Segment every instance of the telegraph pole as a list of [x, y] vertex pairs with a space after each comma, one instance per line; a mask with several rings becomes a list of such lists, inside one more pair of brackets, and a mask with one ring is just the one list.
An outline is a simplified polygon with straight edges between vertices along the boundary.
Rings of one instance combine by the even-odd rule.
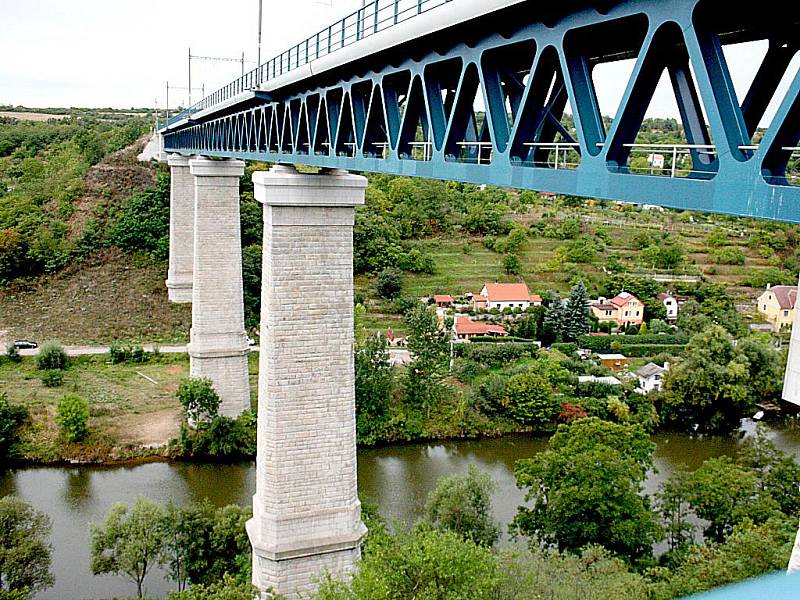
[[257, 68], [261, 67], [261, 55], [262, 33], [262, 20], [263, 0], [259, 0], [258, 23], [258, 33], [257, 56]]

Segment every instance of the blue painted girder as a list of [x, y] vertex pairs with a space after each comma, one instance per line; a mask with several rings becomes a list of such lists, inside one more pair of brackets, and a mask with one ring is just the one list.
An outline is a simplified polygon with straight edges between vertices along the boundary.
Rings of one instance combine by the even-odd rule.
[[[786, 181], [786, 166], [800, 137], [800, 72], [796, 75], [771, 124], [753, 151], [755, 128], [800, 41], [800, 3], [763, 2], [726, 10], [711, 0], [630, 0], [621, 2], [573, 3], [543, 9], [540, 3], [527, 2], [414, 42], [410, 46], [346, 65], [333, 77], [321, 75], [293, 84], [290, 89], [270, 90], [270, 100], [230, 107], [164, 135], [166, 151], [309, 165], [489, 184], [795, 222], [800, 222], [800, 189]], [[669, 73], [688, 143], [693, 144], [689, 176], [675, 178], [631, 173], [628, 164], [631, 148], [662, 72]], [[592, 69], [599, 63], [634, 57], [636, 62], [614, 120], [606, 132], [595, 95]], [[767, 39], [771, 49], [743, 102], [735, 95], [722, 44]], [[573, 157], [581, 162], [575, 169], [554, 168], [552, 142], [570, 143], [574, 139]], [[568, 102], [574, 118], [575, 132], [567, 131], [561, 123]], [[476, 100], [485, 107], [485, 117], [472, 110]]]

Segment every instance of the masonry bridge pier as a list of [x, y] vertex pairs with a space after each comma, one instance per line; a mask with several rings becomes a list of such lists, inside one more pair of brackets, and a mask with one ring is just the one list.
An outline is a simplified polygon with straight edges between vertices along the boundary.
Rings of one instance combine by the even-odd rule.
[[[264, 223], [257, 474], [254, 515], [247, 528], [254, 550], [253, 584], [294, 598], [310, 589], [321, 568], [341, 576], [353, 568], [364, 532], [356, 490], [353, 370], [352, 237], [354, 207], [363, 202], [366, 180], [344, 170], [398, 174], [521, 188], [800, 223], [800, 188], [796, 168], [800, 153], [800, 73], [786, 75], [800, 47], [800, 4], [769, 0], [725, 9], [713, 0], [579, 0], [552, 4], [523, 0], [373, 0], [162, 123], [157, 133], [172, 174], [168, 291], [172, 302], [192, 302], [191, 375], [211, 378], [222, 399], [222, 413], [233, 417], [248, 407], [247, 346], [243, 322], [238, 186], [246, 158], [276, 165], [253, 176], [256, 197], [264, 206]], [[686, 144], [643, 144], [636, 138], [663, 72], [673, 89]], [[737, 97], [725, 49], [743, 42], [762, 42], [767, 49], [747, 93]], [[627, 59], [632, 68], [615, 115], [602, 115], [595, 88], [602, 66]], [[795, 324], [783, 398], [800, 406], [800, 325]], [[640, 173], [630, 162], [635, 155], [657, 156], [649, 173]], [[298, 174], [292, 163], [320, 167], [318, 174]]]

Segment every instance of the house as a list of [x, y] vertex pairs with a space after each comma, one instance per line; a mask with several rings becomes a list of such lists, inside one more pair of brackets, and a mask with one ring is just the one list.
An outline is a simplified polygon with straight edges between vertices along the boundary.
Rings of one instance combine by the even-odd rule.
[[433, 300], [436, 306], [440, 308], [448, 308], [453, 306], [454, 300], [451, 295], [434, 295]]
[[670, 294], [666, 293], [661, 293], [656, 297], [664, 305], [666, 312], [666, 317], [667, 321], [673, 321], [677, 320], [678, 314], [678, 302], [676, 298]]
[[486, 298], [486, 308], [491, 309], [495, 308], [503, 310], [507, 308], [515, 308], [526, 309], [530, 306], [539, 306], [542, 302], [541, 296], [535, 294], [531, 294], [525, 283], [486, 283], [480, 292], [479, 296]]
[[629, 365], [630, 359], [622, 354], [616, 353], [609, 353], [605, 354], [598, 354], [598, 359], [601, 365], [613, 371], [620, 371]]
[[635, 372], [639, 382], [639, 387], [637, 391], [645, 394], [654, 391], [660, 391], [662, 388], [664, 375], [669, 369], [669, 362], [664, 363], [664, 367], [661, 367], [654, 363], [650, 362]]
[[795, 315], [795, 307], [797, 300], [797, 286], [783, 286], [785, 285], [771, 286], [768, 284], [766, 290], [758, 297], [757, 304], [757, 310], [764, 315], [765, 320], [772, 326], [773, 331], [779, 331], [784, 328], [791, 328]]
[[487, 298], [480, 294], [472, 294], [472, 306], [474, 310], [483, 310], [487, 308]]
[[389, 347], [403, 347], [407, 345], [407, 341], [405, 337], [398, 337], [390, 327], [386, 332], [386, 336], [387, 342]]
[[578, 376], [578, 384], [593, 383], [617, 386], [615, 385], [621, 385], [621, 381], [615, 377], [611, 376], [602, 376], [585, 375], [581, 376]]
[[478, 336], [487, 336], [504, 337], [508, 335], [507, 331], [502, 326], [494, 324], [473, 321], [467, 316], [460, 315], [455, 317], [453, 325], [453, 331], [454, 335], [457, 340], [469, 341], [472, 338]]
[[608, 300], [602, 297], [590, 303], [590, 307], [594, 315], [601, 323], [608, 322], [614, 322], [620, 327], [627, 327], [633, 325], [640, 325], [644, 320], [644, 305], [637, 297], [632, 294], [623, 291], [612, 299]]

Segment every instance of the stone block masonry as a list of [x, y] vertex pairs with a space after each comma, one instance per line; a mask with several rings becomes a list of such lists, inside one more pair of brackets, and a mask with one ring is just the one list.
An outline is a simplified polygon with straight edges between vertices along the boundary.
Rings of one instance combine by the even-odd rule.
[[239, 182], [244, 170], [244, 162], [237, 160], [213, 160], [203, 157], [189, 160], [189, 168], [194, 180], [194, 234], [193, 257], [192, 325], [188, 350], [190, 358], [190, 376], [210, 378], [221, 400], [220, 415], [236, 417], [250, 407], [249, 378], [247, 356], [249, 351], [244, 326], [242, 263], [240, 236]]
[[351, 571], [360, 556], [360, 543], [365, 533], [357, 492], [353, 343], [353, 251], [352, 232], [355, 206], [363, 203], [366, 179], [339, 171], [308, 175], [281, 165], [253, 174], [256, 198], [264, 204], [264, 225], [257, 470], [253, 517], [247, 526], [253, 549], [253, 582], [262, 592], [271, 589], [293, 600], [314, 590], [314, 581], [325, 571], [342, 577]]
[[194, 179], [189, 170], [189, 158], [174, 153], [167, 158], [167, 162], [170, 167], [171, 178], [170, 199], [169, 264], [166, 283], [169, 301], [176, 303], [187, 303], [192, 301], [193, 262], [194, 218]]

